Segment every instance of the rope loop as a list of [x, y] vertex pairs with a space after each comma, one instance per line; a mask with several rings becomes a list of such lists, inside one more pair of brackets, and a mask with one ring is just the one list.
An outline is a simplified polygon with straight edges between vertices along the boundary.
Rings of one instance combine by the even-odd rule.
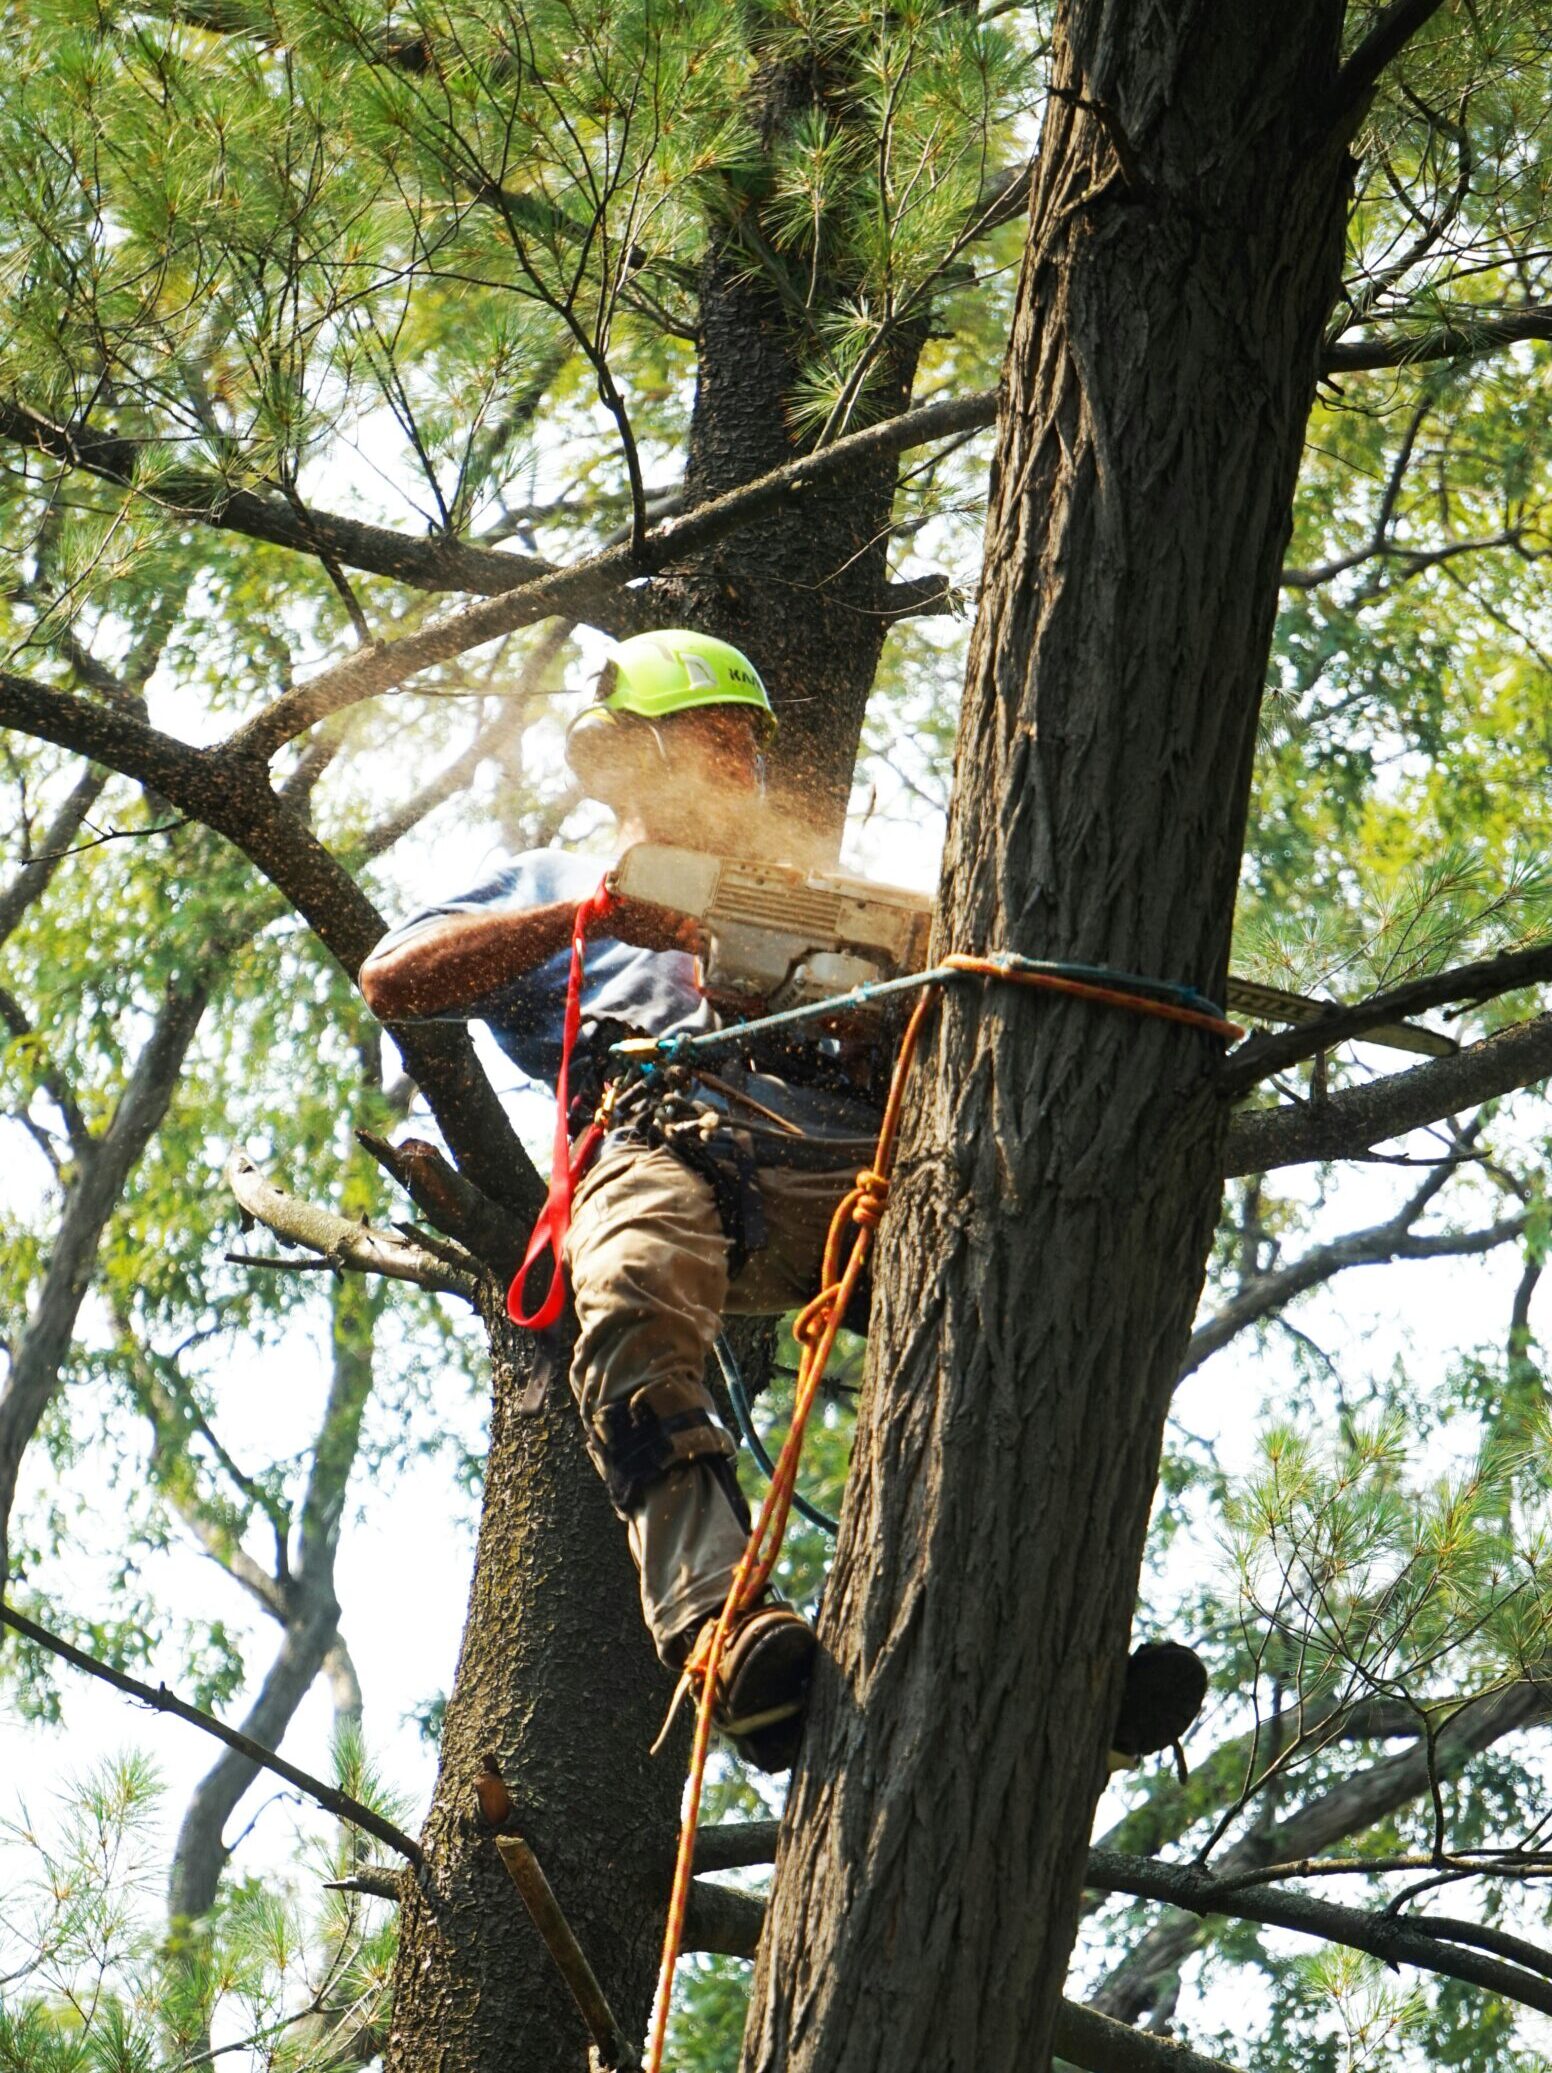
[[803, 1348], [813, 1347], [823, 1335], [839, 1288], [839, 1282], [831, 1282], [822, 1288], [817, 1296], [798, 1312], [790, 1327], [792, 1338]]

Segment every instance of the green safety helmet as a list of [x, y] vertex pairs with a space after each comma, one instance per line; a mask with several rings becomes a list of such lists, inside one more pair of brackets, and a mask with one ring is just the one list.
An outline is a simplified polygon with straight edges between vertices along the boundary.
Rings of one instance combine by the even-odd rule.
[[612, 645], [598, 692], [602, 709], [654, 721], [691, 709], [721, 704], [733, 704], [754, 708], [763, 741], [775, 733], [776, 718], [760, 674], [744, 654], [725, 640], [690, 630], [674, 629], [639, 634]]

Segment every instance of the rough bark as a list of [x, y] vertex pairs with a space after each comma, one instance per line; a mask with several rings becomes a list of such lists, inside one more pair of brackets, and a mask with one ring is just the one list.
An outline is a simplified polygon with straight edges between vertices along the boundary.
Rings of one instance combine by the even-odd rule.
[[[868, 695], [886, 634], [887, 552], [899, 454], [891, 449], [868, 453], [842, 476], [829, 476], [755, 525], [729, 534], [663, 586], [679, 618], [733, 640], [757, 659], [781, 719], [771, 776], [773, 800], [833, 849], [839, 845]], [[785, 410], [807, 342], [767, 280], [750, 272], [747, 252], [723, 244], [707, 260], [700, 295], [701, 351], [685, 487], [692, 504], [723, 494], [796, 460], [803, 450]], [[897, 418], [907, 407], [925, 327], [918, 325], [898, 340], [872, 406], [885, 419]]]
[[[644, 1641], [623, 1540], [582, 1451], [561, 1383], [541, 1427], [512, 1419], [513, 1345], [503, 1326], [492, 1340], [498, 1398], [474, 1586], [427, 1843], [434, 1870], [431, 1898], [413, 1902], [403, 1915], [389, 2073], [421, 2073], [434, 2037], [445, 2073], [483, 2073], [505, 2064], [551, 2064], [583, 2036], [568, 1998], [514, 1901], [493, 1849], [470, 1826], [471, 1782], [485, 1751], [495, 1751], [518, 1804], [516, 1825], [532, 1842], [627, 2034], [642, 2034], [650, 2005], [683, 1772], [681, 1736], [650, 1766], [643, 1757], [668, 1691]], [[902, 439], [886, 423], [863, 437], [844, 467], [805, 460], [786, 408], [804, 347], [800, 326], [729, 241], [715, 244], [701, 280], [699, 377], [685, 484], [688, 515], [660, 529], [682, 545], [645, 563], [664, 572], [650, 590], [645, 624], [691, 623], [727, 636], [758, 659], [782, 718], [772, 785], [779, 799], [832, 848], [838, 848], [865, 708], [887, 625], [887, 534]], [[769, 497], [754, 524], [727, 531], [709, 526], [710, 508], [795, 464], [805, 487]], [[899, 341], [876, 407], [895, 419], [907, 406], [924, 325]], [[767, 77], [760, 88], [771, 135], [802, 99], [800, 83]], [[970, 423], [983, 403], [952, 406]]]
[[[883, 1246], [866, 1392], [823, 1636], [829, 1652], [792, 1798], [746, 2040], [746, 2063], [765, 2070], [1045, 2064], [1081, 1892], [1088, 1815], [1101, 1786], [1165, 1415], [1215, 1223], [1224, 1125], [1206, 1039], [1128, 1016], [990, 991], [947, 998], [919, 1076]], [[1336, 80], [1341, 5], [1246, 10], [1230, 0], [1185, 0], [1141, 14], [1096, 0], [1073, 0], [1059, 28], [1055, 86], [1039, 160], [991, 489], [982, 608], [970, 659], [942, 893], [939, 949], [1013, 948], [1221, 986], [1244, 823], [1254, 728], [1322, 326], [1339, 285], [1347, 176], [1343, 143], [1317, 126]]]

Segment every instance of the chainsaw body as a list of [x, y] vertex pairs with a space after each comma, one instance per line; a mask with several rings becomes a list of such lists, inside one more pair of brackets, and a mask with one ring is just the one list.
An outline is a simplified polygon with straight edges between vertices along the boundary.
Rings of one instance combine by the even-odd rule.
[[744, 1012], [773, 1012], [822, 1002], [856, 988], [917, 970], [925, 964], [933, 905], [927, 895], [858, 879], [747, 859], [726, 859], [666, 845], [638, 844], [628, 850], [608, 877], [610, 891], [673, 910], [700, 923], [706, 944], [701, 960], [700, 985], [709, 999]]

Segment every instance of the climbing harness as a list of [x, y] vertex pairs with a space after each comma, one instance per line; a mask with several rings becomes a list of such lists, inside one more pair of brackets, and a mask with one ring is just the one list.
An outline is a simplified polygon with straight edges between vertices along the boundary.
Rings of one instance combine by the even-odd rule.
[[[868, 998], [914, 986], [920, 989], [897, 1053], [873, 1161], [835, 1208], [826, 1242], [820, 1290], [791, 1325], [800, 1357], [792, 1421], [765, 1500], [718, 1617], [701, 1627], [668, 1715], [671, 1720], [685, 1688], [700, 1686], [685, 1807], [668, 1913], [645, 2073], [661, 2073], [668, 2018], [692, 1877], [694, 1848], [714, 1717], [721, 1660], [735, 1624], [763, 1597], [775, 1568], [796, 1496], [796, 1479], [804, 1434], [841, 1322], [860, 1279], [887, 1200], [904, 1093], [924, 1022], [938, 990], [963, 974], [1064, 992], [1143, 1015], [1178, 1021], [1235, 1042], [1243, 1032], [1195, 990], [1088, 967], [1056, 966], [1003, 953], [987, 957], [951, 956], [929, 972], [856, 990]], [[735, 1031], [657, 1040], [655, 1048], [672, 1056], [711, 1048], [718, 1037], [747, 1035], [762, 1025], [748, 1022]], [[762, 1019], [765, 1027], [835, 1010], [833, 1001]], [[633, 1043], [615, 1047], [639, 1059], [644, 1047]], [[850, 1251], [842, 1263], [842, 1251], [852, 1226]]]

